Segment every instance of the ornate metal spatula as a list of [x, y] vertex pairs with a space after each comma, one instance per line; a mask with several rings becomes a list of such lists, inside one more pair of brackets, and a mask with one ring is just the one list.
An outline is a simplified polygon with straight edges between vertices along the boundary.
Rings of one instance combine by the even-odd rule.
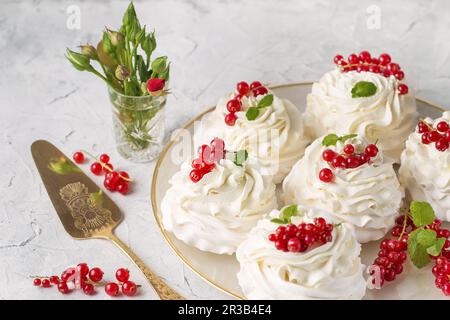
[[140, 258], [123, 242], [113, 234], [113, 230], [122, 221], [122, 213], [113, 201], [86, 175], [67, 157], [51, 143], [43, 140], [33, 142], [31, 149], [32, 155], [52, 203], [66, 231], [75, 239], [83, 239], [100, 238], [110, 240], [123, 250], [144, 274], [154, 289], [157, 295], [163, 300], [179, 300], [184, 298], [166, 284], [146, 266]]

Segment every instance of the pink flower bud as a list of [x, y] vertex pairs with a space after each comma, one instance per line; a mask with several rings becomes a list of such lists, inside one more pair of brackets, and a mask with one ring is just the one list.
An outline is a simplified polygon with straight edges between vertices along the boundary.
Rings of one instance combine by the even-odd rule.
[[159, 91], [163, 89], [165, 85], [165, 80], [156, 78], [152, 78], [154, 79], [149, 79], [147, 82], [147, 88], [148, 92], [155, 92]]

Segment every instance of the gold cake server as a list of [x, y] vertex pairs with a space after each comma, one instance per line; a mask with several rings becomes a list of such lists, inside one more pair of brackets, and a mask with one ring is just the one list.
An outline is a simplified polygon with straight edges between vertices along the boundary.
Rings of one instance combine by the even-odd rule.
[[180, 300], [184, 298], [171, 288], [149, 269], [144, 263], [127, 245], [114, 235], [113, 231], [122, 219], [122, 213], [114, 202], [86, 175], [67, 157], [51, 143], [43, 140], [38, 140], [31, 145], [31, 152], [42, 180], [55, 209], [66, 231], [75, 239], [85, 239], [98, 238], [110, 240], [120, 248], [136, 265], [144, 274], [154, 289], [161, 300]]

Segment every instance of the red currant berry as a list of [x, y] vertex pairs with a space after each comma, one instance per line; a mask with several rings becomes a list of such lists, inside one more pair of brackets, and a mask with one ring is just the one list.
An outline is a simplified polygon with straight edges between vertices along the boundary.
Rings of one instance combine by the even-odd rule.
[[403, 80], [405, 75], [403, 71], [399, 70], [401, 71], [398, 71], [395, 75], [395, 76], [399, 81]]
[[94, 162], [90, 167], [91, 172], [96, 175], [100, 175], [102, 171], [102, 165], [100, 163], [96, 162]]
[[388, 244], [389, 240], [388, 239], [384, 239], [380, 244], [380, 249], [386, 249], [388, 248]]
[[403, 268], [402, 264], [393, 264], [392, 268], [394, 271], [396, 275], [401, 274], [403, 272]]
[[374, 57], [371, 58], [371, 63], [375, 65], [379, 65], [379, 59]]
[[251, 83], [250, 86], [250, 90], [253, 90], [259, 88], [263, 86], [261, 82], [257, 81], [255, 81]]
[[345, 145], [343, 149], [344, 153], [348, 154], [349, 155], [353, 154], [355, 150], [354, 146], [352, 144], [349, 144]]
[[85, 158], [83, 153], [81, 152], [75, 152], [73, 155], [73, 159], [76, 163], [80, 164], [83, 163], [83, 162]]
[[268, 92], [267, 88], [263, 87], [258, 87], [260, 88], [255, 89], [252, 91], [254, 96], [257, 97], [255, 96], [264, 95], [268, 93]]
[[435, 280], [435, 283], [436, 287], [441, 288], [448, 283], [448, 277], [444, 276], [442, 276], [438, 274], [438, 275]]
[[42, 287], [44, 288], [48, 288], [51, 287], [51, 283], [49, 279], [43, 279], [41, 283], [42, 283]]
[[203, 161], [202, 163], [201, 159], [197, 158], [195, 159], [193, 159], [191, 165], [193, 169], [195, 169], [200, 170], [203, 166]]
[[105, 154], [101, 154], [99, 158], [100, 162], [105, 163], [103, 164], [109, 163], [110, 159], [109, 155]]
[[349, 65], [350, 64], [357, 64], [359, 63], [359, 59], [357, 55], [355, 54], [350, 54], [348, 58]]
[[129, 184], [126, 182], [119, 182], [116, 188], [116, 192], [117, 191], [122, 194], [125, 195], [129, 192]]
[[99, 268], [97, 267], [93, 267], [89, 272], [89, 279], [94, 282], [98, 282], [102, 280], [104, 272]]
[[380, 73], [381, 71], [380, 67], [377, 65], [373, 65], [369, 66], [369, 67], [368, 71], [374, 73]]
[[429, 132], [429, 128], [427, 124], [421, 121], [418, 124], [418, 133], [422, 133]]
[[225, 123], [229, 126], [234, 126], [237, 119], [237, 117], [234, 113], [230, 113], [225, 116]]
[[83, 288], [83, 292], [87, 295], [92, 295], [95, 291], [93, 284], [87, 283], [89, 284], [86, 284]]
[[51, 276], [49, 279], [52, 284], [58, 284], [60, 281], [59, 277], [54, 275], [55, 276]]
[[359, 158], [360, 162], [360, 165], [364, 164], [369, 162], [370, 158], [367, 154], [363, 153], [365, 154], [360, 154]]
[[250, 88], [247, 82], [243, 81], [241, 82], [239, 82], [236, 87], [238, 93], [244, 95], [246, 95], [250, 90]]
[[386, 269], [384, 275], [384, 279], [387, 281], [394, 281], [396, 277], [396, 274], [394, 270], [392, 269]]
[[294, 238], [289, 239], [287, 245], [287, 250], [291, 252], [299, 252], [301, 247], [301, 242], [298, 238], [294, 237]]
[[69, 281], [76, 272], [76, 269], [74, 268], [70, 268], [66, 270], [61, 274], [61, 281], [65, 282]]
[[436, 127], [438, 131], [443, 133], [448, 131], [449, 130], [449, 126], [447, 122], [445, 121], [440, 121], [437, 125], [437, 127]]
[[108, 190], [113, 192], [116, 191], [117, 186], [118, 185], [113, 182], [113, 181], [109, 179], [105, 179], [104, 182], [104, 187]]
[[421, 135], [421, 140], [423, 144], [428, 144], [432, 141], [430, 141], [429, 132], [426, 132]]
[[400, 95], [404, 95], [408, 93], [409, 90], [407, 85], [403, 84], [401, 84], [398, 86], [398, 90]]
[[365, 152], [369, 157], [373, 157], [377, 156], [378, 152], [379, 152], [378, 147], [374, 144], [370, 144], [365, 147]]
[[371, 56], [371, 55], [368, 51], [364, 50], [365, 51], [361, 51], [359, 55], [359, 59], [361, 62], [370, 63], [372, 61]]
[[69, 286], [68, 288], [67, 282], [60, 282], [59, 284], [58, 282], [57, 288], [60, 293], [65, 294], [69, 293], [70, 291]]
[[328, 162], [333, 160], [335, 158], [336, 154], [333, 150], [329, 149], [327, 149], [323, 151], [322, 156], [323, 159]]
[[[349, 64], [343, 59], [341, 60], [337, 63], [337, 64], [343, 67]], [[344, 73], [345, 72], [349, 70], [346, 68], [343, 69]]]
[[238, 93], [235, 97], [236, 100], [241, 101], [243, 97], [243, 95], [239, 94]]
[[236, 99], [231, 99], [233, 100], [228, 101], [226, 105], [227, 110], [231, 113], [233, 113], [237, 112], [241, 110], [241, 106], [240, 102]]
[[360, 163], [358, 158], [356, 156], [350, 155], [346, 160], [346, 167], [349, 168], [356, 168], [358, 167]]
[[400, 70], [399, 65], [396, 63], [389, 63], [386, 67], [390, 74], [390, 75], [394, 75], [398, 73]]
[[335, 56], [333, 60], [336, 65], [339, 65], [342, 60], [343, 62], [343, 58], [344, 59], [342, 55], [339, 54]]
[[119, 287], [117, 283], [109, 283], [105, 285], [105, 292], [110, 296], [117, 296], [119, 293]]
[[214, 150], [220, 150], [224, 151], [225, 149], [225, 145], [224, 140], [217, 137], [215, 137], [210, 143], [211, 148]]
[[343, 156], [339, 155], [338, 154], [331, 162], [332, 166], [335, 168], [346, 168], [346, 160]]
[[105, 173], [107, 173], [113, 171], [114, 168], [112, 164], [110, 163], [105, 163], [103, 169]]
[[79, 273], [81, 277], [85, 277], [87, 276], [89, 272], [89, 268], [87, 264], [85, 263], [81, 263], [77, 265], [76, 269], [78, 273]]
[[319, 218], [315, 218], [314, 221], [315, 224], [318, 229], [319, 227], [319, 230], [324, 230], [326, 227], [326, 220], [324, 218], [320, 217]]
[[110, 172], [106, 173], [105, 178], [106, 179], [110, 180], [111, 184], [114, 185], [118, 184], [121, 179], [119, 173], [115, 171]]
[[435, 142], [439, 140], [441, 138], [440, 134], [436, 131], [432, 131], [428, 133], [428, 138], [431, 142]]
[[34, 286], [40, 286], [42, 282], [40, 278], [35, 278], [33, 281]]
[[189, 175], [192, 182], [196, 183], [202, 179], [203, 175], [203, 174], [200, 170], [194, 169], [190, 172], [190, 175]]
[[379, 59], [379, 63], [380, 65], [385, 66], [391, 62], [391, 58], [389, 54], [384, 53], [380, 55]]
[[275, 246], [277, 250], [286, 251], [287, 251], [287, 241], [285, 240], [278, 240], [275, 242]]
[[116, 279], [120, 282], [125, 282], [129, 280], [129, 270], [124, 268], [121, 268], [116, 271]]
[[442, 288], [443, 293], [447, 296], [449, 296], [450, 294], [450, 283], [447, 283], [443, 285]]
[[125, 180], [129, 180], [129, 174], [127, 172], [123, 171], [119, 172], [120, 177]]
[[437, 150], [442, 152], [445, 151], [449, 148], [449, 142], [444, 138], [440, 138], [435, 144], [435, 146]]
[[130, 281], [127, 281], [123, 283], [122, 288], [122, 293], [127, 296], [135, 296], [137, 291], [137, 286], [134, 282]]
[[334, 176], [332, 171], [328, 168], [323, 168], [319, 173], [319, 179], [324, 182], [327, 183], [331, 182], [332, 181]]
[[274, 242], [277, 240], [277, 235], [273, 233], [271, 234], [269, 234], [268, 239], [269, 241]]

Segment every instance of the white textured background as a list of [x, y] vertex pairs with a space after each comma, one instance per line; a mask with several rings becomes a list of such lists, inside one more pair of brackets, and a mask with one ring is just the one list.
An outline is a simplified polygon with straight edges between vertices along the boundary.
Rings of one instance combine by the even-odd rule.
[[[120, 159], [114, 149], [109, 104], [104, 84], [93, 76], [75, 71], [64, 58], [64, 49], [88, 42], [97, 42], [105, 25], [114, 28], [119, 26], [128, 1], [16, 1], [0, 0], [0, 166], [0, 299], [15, 299], [86, 298], [81, 292], [62, 297], [55, 289], [43, 291], [32, 286], [31, 275], [58, 274], [67, 266], [82, 261], [101, 266], [111, 275], [115, 268], [124, 266], [130, 269], [135, 280], [144, 285], [139, 298], [153, 298], [145, 280], [127, 258], [112, 244], [102, 240], [75, 241], [65, 233], [49, 200], [34, 166], [29, 150], [30, 144], [38, 138], [49, 139], [68, 154], [80, 148], [111, 154], [114, 164], [128, 170], [137, 181], [132, 195], [125, 197], [116, 194], [112, 196], [125, 214], [125, 221], [117, 228], [117, 234], [134, 249], [152, 269], [186, 297], [198, 299], [222, 298], [226, 296], [203, 282], [182, 264], [165, 243], [154, 221], [150, 205], [149, 190], [154, 164], [135, 165]], [[331, 68], [332, 57], [339, 52], [346, 56], [352, 51], [367, 49], [376, 53], [389, 52], [406, 72], [408, 81], [418, 95], [445, 107], [450, 106], [450, 2], [446, 0], [436, 1], [274, 1], [210, 1], [155, 0], [134, 2], [141, 22], [157, 29], [158, 53], [168, 55], [172, 63], [171, 94], [167, 110], [167, 125], [170, 132], [208, 106], [213, 105], [219, 96], [229, 91], [237, 81], [257, 79], [272, 83], [313, 80]], [[70, 30], [66, 27], [67, 7], [74, 4], [81, 8], [81, 30]], [[381, 29], [367, 29], [367, 7], [375, 5], [381, 9]], [[101, 292], [92, 298], [107, 298]]]

